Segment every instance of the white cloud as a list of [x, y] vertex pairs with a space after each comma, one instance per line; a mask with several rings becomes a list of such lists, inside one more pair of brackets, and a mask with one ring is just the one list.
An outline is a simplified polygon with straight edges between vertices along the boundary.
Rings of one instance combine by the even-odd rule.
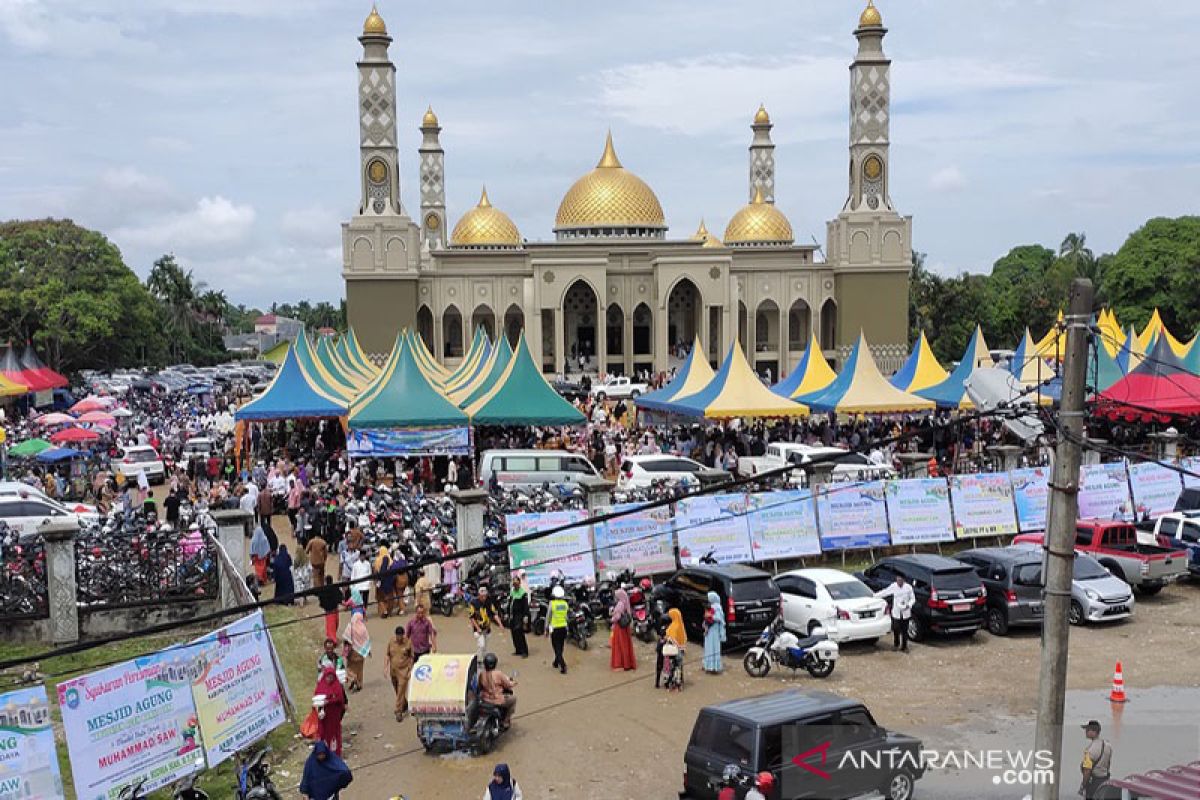
[[337, 241], [340, 237], [340, 214], [324, 206], [310, 206], [304, 208], [285, 210], [280, 221], [280, 230], [292, 241], [313, 245], [328, 245], [332, 241]]
[[966, 188], [967, 182], [966, 177], [957, 166], [951, 165], [938, 170], [932, 174], [929, 180], [929, 188], [935, 191], [944, 192], [956, 192]]
[[54, 53], [56, 57], [78, 59], [103, 54], [132, 54], [153, 52], [154, 48], [151, 42], [130, 35], [137, 24], [136, 17], [129, 18], [124, 25], [110, 18], [91, 15], [81, 15], [78, 4], [65, 5], [50, 3], [45, 0], [0, 0], [0, 39], [7, 39], [16, 49], [38, 53]]
[[179, 213], [165, 215], [140, 226], [116, 228], [112, 235], [119, 244], [140, 247], [154, 247], [173, 250], [220, 248], [244, 242], [251, 231], [256, 215], [253, 206], [235, 204], [221, 195], [200, 198], [192, 209]]

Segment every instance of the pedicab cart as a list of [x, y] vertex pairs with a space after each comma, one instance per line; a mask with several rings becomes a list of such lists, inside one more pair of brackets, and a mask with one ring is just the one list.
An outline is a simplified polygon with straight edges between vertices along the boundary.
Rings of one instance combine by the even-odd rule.
[[413, 669], [408, 686], [408, 708], [417, 723], [417, 736], [427, 752], [438, 750], [458, 750], [481, 754], [489, 753], [496, 737], [486, 715], [480, 720], [478, 693], [478, 663], [476, 654], [426, 654], [419, 659]]

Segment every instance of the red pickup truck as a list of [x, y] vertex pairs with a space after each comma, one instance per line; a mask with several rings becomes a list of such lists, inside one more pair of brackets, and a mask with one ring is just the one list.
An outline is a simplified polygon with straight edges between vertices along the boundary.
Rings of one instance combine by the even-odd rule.
[[[1126, 581], [1140, 593], [1146, 595], [1156, 594], [1166, 585], [1186, 574], [1188, 556], [1185, 550], [1141, 544], [1137, 542], [1137, 531], [1132, 524], [1118, 521], [1080, 520], [1076, 526], [1075, 550], [1090, 554], [1112, 573]], [[1044, 544], [1044, 533], [1032, 533], [1015, 536], [1013, 543]]]

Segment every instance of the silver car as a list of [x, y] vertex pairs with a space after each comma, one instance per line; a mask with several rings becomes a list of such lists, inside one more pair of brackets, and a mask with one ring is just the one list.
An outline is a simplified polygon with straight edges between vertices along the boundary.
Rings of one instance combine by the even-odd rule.
[[[1122, 579], [1114, 575], [1089, 554], [1076, 551], [1074, 563], [1069, 620], [1072, 625], [1120, 620], [1133, 616], [1135, 601], [1131, 587]], [[1026, 547], [1041, 553], [1042, 546], [1028, 543], [1019, 543], [1012, 547]]]

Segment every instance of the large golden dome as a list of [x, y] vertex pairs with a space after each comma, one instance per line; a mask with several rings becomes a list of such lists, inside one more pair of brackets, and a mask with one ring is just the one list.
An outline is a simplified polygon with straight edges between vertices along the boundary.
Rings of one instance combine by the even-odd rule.
[[859, 26], [864, 28], [869, 27], [882, 27], [883, 24], [881, 15], [877, 8], [873, 5], [873, 0], [868, 0], [868, 4], [860, 16]]
[[646, 183], [623, 167], [615, 154], [610, 133], [607, 138], [603, 155], [597, 167], [576, 181], [563, 198], [556, 214], [555, 230], [575, 230], [611, 227], [665, 229], [664, 213], [656, 195]]
[[760, 189], [756, 189], [755, 197], [750, 203], [737, 212], [728, 224], [723, 238], [726, 245], [777, 244], [791, 244], [794, 239], [793, 230], [787, 218], [775, 205], [764, 200]]
[[451, 247], [520, 247], [521, 239], [518, 229], [508, 215], [492, 206], [484, 187], [478, 205], [464, 214], [455, 226], [451, 235]]
[[363, 35], [387, 35], [386, 23], [378, 12], [377, 8], [374, 4], [370, 13], [364, 22], [363, 31]]

